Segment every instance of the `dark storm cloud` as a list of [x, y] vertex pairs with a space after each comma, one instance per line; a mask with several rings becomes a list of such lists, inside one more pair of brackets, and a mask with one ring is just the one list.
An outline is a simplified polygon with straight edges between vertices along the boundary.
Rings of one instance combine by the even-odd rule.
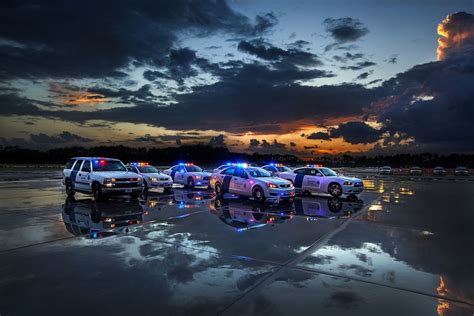
[[375, 66], [376, 64], [375, 62], [367, 61], [362, 61], [364, 62], [360, 62], [355, 65], [349, 66], [347, 66], [339, 67], [343, 70], [352, 70], [354, 71], [363, 69], [369, 67]]
[[351, 61], [365, 57], [364, 56], [364, 54], [360, 53], [356, 53], [352, 54], [348, 52], [345, 53], [341, 55], [337, 55], [333, 56], [333, 58], [334, 60], [339, 62], [346, 63], [347, 61]]
[[314, 66], [322, 64], [321, 63], [316, 54], [309, 53], [296, 48], [291, 48], [287, 50], [273, 46], [261, 40], [253, 40], [251, 41], [241, 41], [238, 46], [238, 49], [243, 52], [256, 56], [264, 60], [273, 61], [281, 61], [291, 63], [298, 65]]
[[159, 145], [164, 143], [159, 136], [153, 136], [149, 134], [145, 134], [144, 136], [141, 136], [134, 139], [133, 141], [138, 142], [152, 143], [156, 145]]
[[88, 89], [88, 92], [94, 93], [102, 95], [106, 98], [118, 98], [120, 102], [125, 103], [129, 103], [143, 101], [151, 101], [155, 99], [155, 97], [150, 90], [151, 86], [147, 84], [143, 86], [136, 90], [130, 90], [123, 88], [118, 89], [120, 90], [115, 90], [107, 88], [103, 88], [97, 87]]
[[327, 32], [339, 43], [344, 43], [356, 41], [370, 32], [358, 19], [356, 19], [349, 17], [344, 18], [336, 18], [338, 19], [331, 18], [327, 18], [323, 23]]
[[86, 142], [91, 142], [94, 140], [89, 138], [88, 138], [65, 131], [63, 131], [63, 132], [57, 135], [53, 136], [49, 136], [43, 133], [35, 134], [30, 134], [30, 138], [32, 142], [42, 144], [59, 144], [79, 142], [83, 143]]
[[364, 72], [360, 74], [356, 77], [356, 80], [360, 80], [367, 79], [369, 75], [370, 76], [373, 72], [374, 71], [367, 71], [369, 72]]
[[307, 139], [316, 140], [331, 140], [331, 137], [329, 133], [321, 132], [317, 132], [307, 135], [306, 136]]
[[0, 7], [0, 36], [3, 40], [0, 49], [0, 62], [3, 79], [40, 77], [118, 77], [126, 75], [118, 70], [132, 62], [156, 66], [161, 64], [160, 56], [166, 55], [175, 43], [179, 32], [191, 32], [197, 36], [206, 36], [212, 33], [223, 32], [244, 37], [255, 36], [267, 31], [278, 22], [273, 13], [257, 16], [255, 22], [231, 9], [225, 1], [124, 1], [75, 1], [59, 2], [31, 1], [1, 2]]
[[343, 123], [339, 124], [337, 128], [331, 130], [330, 135], [332, 138], [341, 137], [347, 142], [353, 144], [364, 144], [373, 143], [380, 139], [383, 133], [381, 130], [377, 130], [366, 124], [362, 122], [353, 121], [351, 122]]
[[170, 77], [164, 73], [160, 71], [146, 70], [145, 72], [144, 70], [143, 77], [146, 79], [150, 81], [153, 81], [157, 79], [162, 79], [162, 78], [166, 79]]

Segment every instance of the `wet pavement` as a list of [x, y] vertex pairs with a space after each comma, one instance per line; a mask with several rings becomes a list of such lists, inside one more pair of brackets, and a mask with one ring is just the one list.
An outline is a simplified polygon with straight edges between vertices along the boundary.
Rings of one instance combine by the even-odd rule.
[[75, 199], [66, 199], [60, 180], [0, 181], [0, 315], [62, 314], [81, 315], [86, 313], [117, 314], [162, 314], [285, 315], [289, 314], [360, 315], [468, 315], [474, 315], [474, 257], [472, 249], [474, 222], [471, 201], [474, 191], [474, 182], [428, 181], [383, 177], [363, 180], [367, 190], [356, 199], [335, 199], [317, 196], [299, 197], [291, 204], [261, 204], [231, 196], [216, 199], [210, 191], [175, 188], [172, 194], [151, 192], [137, 200], [118, 198], [96, 203], [89, 196], [77, 194]]

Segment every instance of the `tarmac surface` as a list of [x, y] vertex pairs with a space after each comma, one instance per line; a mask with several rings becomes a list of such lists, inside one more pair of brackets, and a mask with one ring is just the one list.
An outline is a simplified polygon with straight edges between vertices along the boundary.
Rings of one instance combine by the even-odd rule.
[[391, 176], [364, 178], [365, 191], [356, 199], [335, 199], [319, 196], [297, 197], [293, 204], [261, 204], [231, 196], [217, 200], [209, 190], [175, 188], [172, 194], [151, 192], [136, 200], [118, 198], [96, 203], [88, 195], [76, 194], [75, 199], [67, 199], [60, 180], [43, 178], [0, 182], [0, 315], [66, 314], [71, 315], [97, 314], [196, 315], [315, 315], [474, 315], [474, 217], [472, 203], [474, 182], [467, 179], [391, 177]]

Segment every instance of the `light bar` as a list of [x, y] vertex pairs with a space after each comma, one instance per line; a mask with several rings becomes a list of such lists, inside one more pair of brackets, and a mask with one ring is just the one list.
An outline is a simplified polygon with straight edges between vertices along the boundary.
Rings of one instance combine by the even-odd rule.
[[193, 163], [179, 163], [180, 166], [192, 166], [195, 164]]
[[231, 163], [229, 162], [225, 165], [230, 166], [242, 168], [247, 168], [248, 166], [248, 164], [246, 163]]
[[133, 162], [131, 163], [130, 164], [130, 165], [135, 166], [147, 166], [151, 165], [147, 162]]
[[312, 164], [308, 164], [307, 166], [306, 164], [306, 167], [315, 168], [323, 167], [323, 165], [321, 164], [315, 164], [317, 165]]

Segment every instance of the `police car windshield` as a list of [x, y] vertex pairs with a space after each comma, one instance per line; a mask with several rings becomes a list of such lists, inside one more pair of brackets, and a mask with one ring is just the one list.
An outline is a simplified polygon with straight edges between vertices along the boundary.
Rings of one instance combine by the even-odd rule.
[[186, 166], [187, 173], [188, 172], [202, 172], [202, 169], [200, 167], [196, 166], [192, 165], [194, 166]]
[[141, 173], [158, 173], [159, 171], [155, 167], [151, 166], [142, 166], [138, 167], [138, 168]]
[[319, 168], [319, 171], [325, 176], [337, 176], [337, 173], [331, 169], [327, 168]]
[[271, 174], [265, 170], [260, 168], [247, 168], [246, 170], [250, 176], [255, 177], [253, 178], [264, 177], [271, 177]]
[[291, 169], [285, 166], [278, 166], [276, 167], [279, 172], [291, 172]]
[[107, 171], [125, 171], [127, 170], [125, 166], [119, 161], [115, 160], [101, 160], [99, 161], [94, 161], [92, 165], [93, 165], [93, 171], [100, 171], [98, 172]]

